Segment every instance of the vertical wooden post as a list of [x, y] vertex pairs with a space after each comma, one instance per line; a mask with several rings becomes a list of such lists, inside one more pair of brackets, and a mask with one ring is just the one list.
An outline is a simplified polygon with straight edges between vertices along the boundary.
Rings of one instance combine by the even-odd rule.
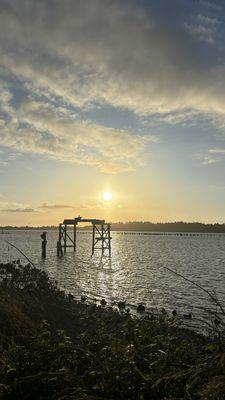
[[66, 253], [67, 243], [67, 226], [65, 223], [64, 228], [64, 255]]
[[58, 257], [62, 257], [63, 255], [62, 245], [60, 241], [57, 241], [57, 255]]
[[108, 226], [108, 241], [109, 253], [109, 257], [111, 257], [111, 227], [109, 223]]
[[104, 255], [104, 226], [105, 225], [101, 224], [101, 234], [102, 248], [102, 255]]
[[61, 225], [63, 224], [59, 224], [59, 238], [58, 240], [61, 244]]
[[93, 222], [93, 226], [92, 239], [92, 256], [94, 254], [94, 250], [95, 240], [95, 225]]
[[46, 248], [47, 242], [46, 237], [47, 233], [45, 230], [40, 236], [42, 240], [42, 258], [46, 259], [44, 258], [46, 258]]
[[59, 235], [57, 243], [57, 255], [58, 257], [63, 255], [62, 249], [62, 245], [61, 241], [62, 237], [62, 227], [61, 225], [63, 224], [59, 224]]
[[74, 225], [74, 252], [76, 252], [76, 222]]

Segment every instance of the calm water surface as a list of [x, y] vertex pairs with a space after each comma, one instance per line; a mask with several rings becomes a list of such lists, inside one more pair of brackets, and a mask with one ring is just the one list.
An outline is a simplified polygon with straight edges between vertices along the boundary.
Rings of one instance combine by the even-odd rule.
[[82, 294], [86, 294], [90, 297], [98, 299], [104, 297], [110, 301], [114, 301], [123, 299], [132, 304], [144, 303], [149, 307], [165, 308], [169, 310], [176, 308], [183, 313], [191, 312], [201, 318], [209, 318], [206, 308], [213, 310], [216, 308], [210, 303], [208, 296], [198, 288], [179, 278], [164, 269], [165, 266], [173, 269], [206, 288], [215, 292], [220, 301], [225, 303], [225, 235], [186, 236], [134, 235], [112, 233], [112, 255], [111, 259], [98, 253], [91, 257], [91, 233], [78, 233], [77, 250], [75, 255], [71, 250], [61, 259], [56, 258], [56, 251], [57, 231], [48, 231], [47, 258], [44, 262], [40, 259], [41, 247], [40, 231], [12, 231], [8, 233], [0, 235], [1, 262], [23, 258], [18, 252], [6, 244], [4, 240], [9, 240], [18, 247], [38, 266], [47, 271], [51, 278], [58, 281], [59, 286], [64, 288], [78, 297]]

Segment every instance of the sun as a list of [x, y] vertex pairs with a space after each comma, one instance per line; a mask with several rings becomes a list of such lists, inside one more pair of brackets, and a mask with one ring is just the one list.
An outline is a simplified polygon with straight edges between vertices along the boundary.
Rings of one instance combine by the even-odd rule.
[[109, 201], [113, 200], [112, 199], [112, 195], [111, 192], [107, 191], [103, 193], [103, 199], [108, 202]]

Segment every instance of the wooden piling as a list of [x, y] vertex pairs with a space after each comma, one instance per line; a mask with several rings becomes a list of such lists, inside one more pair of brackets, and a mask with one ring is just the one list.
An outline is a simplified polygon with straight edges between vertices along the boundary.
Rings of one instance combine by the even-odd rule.
[[67, 224], [65, 224], [64, 227], [64, 254], [66, 254], [67, 242]]
[[59, 224], [59, 236], [58, 241], [61, 245], [62, 235], [62, 224]]
[[108, 243], [109, 249], [109, 257], [111, 257], [111, 226], [112, 225], [108, 224], [108, 235], [109, 239]]
[[102, 255], [104, 255], [104, 226], [102, 223], [101, 228], [101, 237], [102, 247], [101, 245], [102, 249]]
[[59, 241], [57, 241], [57, 255], [58, 257], [62, 257], [63, 256], [63, 252], [61, 242]]
[[74, 223], [74, 252], [76, 252], [76, 225], [78, 224]]
[[62, 244], [62, 224], [59, 224], [59, 234], [57, 244], [57, 256], [60, 257], [63, 255]]
[[47, 242], [46, 237], [47, 233], [45, 230], [40, 236], [42, 240], [42, 258], [45, 259], [46, 257], [46, 250]]
[[95, 225], [93, 222], [92, 240], [92, 256], [94, 253], [95, 239]]

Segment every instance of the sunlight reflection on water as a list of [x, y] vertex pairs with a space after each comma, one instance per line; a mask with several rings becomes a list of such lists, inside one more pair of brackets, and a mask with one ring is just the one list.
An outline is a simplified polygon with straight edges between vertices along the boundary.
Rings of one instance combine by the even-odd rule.
[[177, 308], [185, 313], [190, 311], [204, 318], [206, 308], [212, 308], [208, 296], [196, 287], [168, 272], [162, 266], [166, 266], [178, 271], [186, 277], [198, 283], [207, 289], [215, 290], [220, 301], [224, 302], [225, 274], [225, 235], [183, 236], [125, 235], [112, 232], [112, 255], [111, 259], [98, 253], [91, 257], [91, 233], [78, 233], [77, 253], [75, 255], [71, 250], [61, 259], [56, 257], [56, 251], [57, 231], [49, 231], [47, 235], [47, 257], [46, 261], [41, 261], [41, 246], [40, 231], [12, 231], [4, 235], [0, 235], [1, 262], [23, 258], [17, 251], [6, 244], [3, 240], [8, 240], [17, 246], [38, 266], [47, 271], [51, 278], [58, 281], [59, 286], [79, 297], [84, 293], [96, 299], [104, 297], [110, 301], [114, 301], [123, 299], [132, 304], [143, 303], [150, 307], [163, 307], [169, 310]]

